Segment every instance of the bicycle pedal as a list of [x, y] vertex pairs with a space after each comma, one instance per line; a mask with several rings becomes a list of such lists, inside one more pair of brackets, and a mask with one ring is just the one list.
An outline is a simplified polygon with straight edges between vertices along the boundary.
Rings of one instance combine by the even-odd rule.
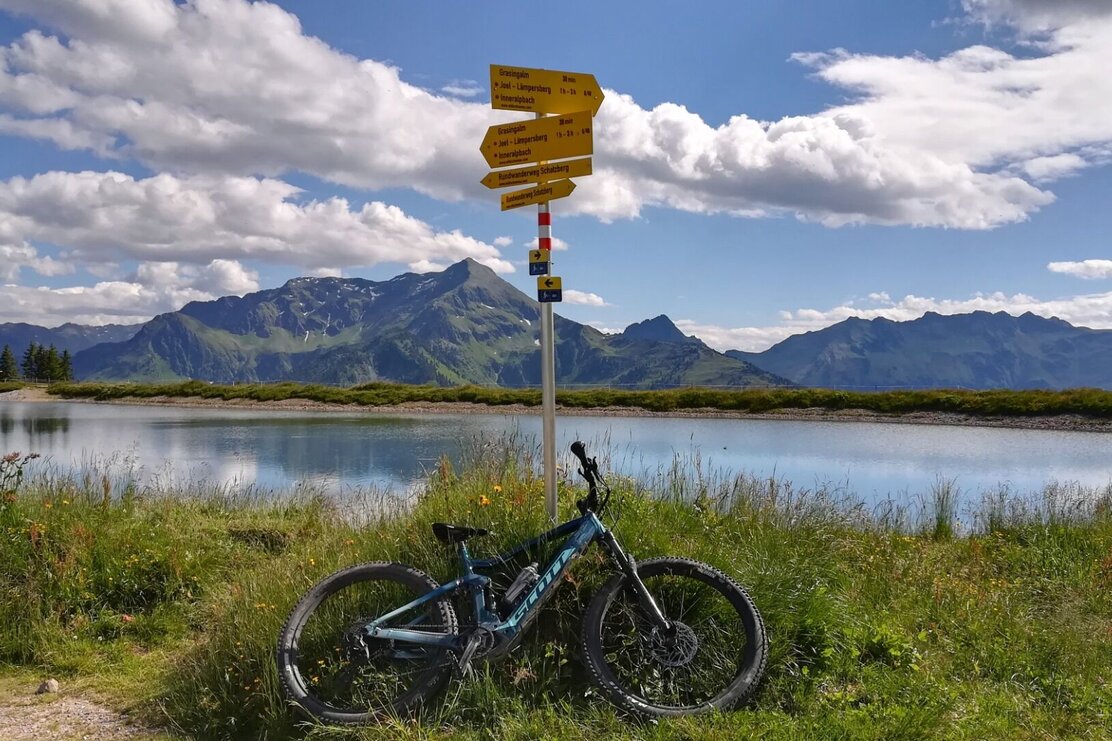
[[474, 671], [471, 662], [476, 652], [482, 643], [482, 635], [479, 633], [474, 633], [469, 637], [468, 641], [460, 655], [458, 662], [458, 668], [462, 676], [470, 676]]

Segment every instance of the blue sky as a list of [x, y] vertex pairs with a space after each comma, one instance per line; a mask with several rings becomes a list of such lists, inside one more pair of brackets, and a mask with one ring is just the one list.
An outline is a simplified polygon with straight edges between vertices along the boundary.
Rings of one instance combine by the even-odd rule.
[[296, 275], [327, 274], [384, 279], [406, 270], [430, 271], [471, 255], [530, 293], [524, 254], [536, 228], [532, 209], [501, 213], [497, 194], [477, 184], [487, 169], [477, 149], [486, 126], [529, 116], [489, 109], [489, 63], [593, 72], [608, 95], [596, 121], [595, 170], [569, 199], [553, 202], [553, 234], [568, 245], [554, 255], [569, 298], [557, 312], [611, 330], [663, 312], [716, 347], [760, 350], [792, 333], [816, 329], [853, 315], [911, 319], [927, 311], [1028, 310], [1095, 327], [1112, 327], [1112, 80], [1112, 4], [1102, 0], [944, 0], [909, 3], [838, 2], [562, 3], [510, 10], [505, 4], [286, 0], [271, 4], [223, 0], [0, 0], [0, 320], [40, 323], [138, 321], [193, 300], [275, 286]]

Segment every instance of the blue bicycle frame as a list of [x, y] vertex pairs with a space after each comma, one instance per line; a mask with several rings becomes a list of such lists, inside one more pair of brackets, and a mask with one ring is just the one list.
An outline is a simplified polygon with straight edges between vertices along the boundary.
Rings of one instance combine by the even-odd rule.
[[[611, 532], [592, 511], [587, 510], [582, 516], [567, 522], [503, 554], [487, 559], [472, 560], [465, 541], [458, 543], [461, 576], [414, 600], [368, 623], [363, 629], [365, 637], [460, 650], [468, 638], [468, 634], [444, 634], [403, 627], [385, 627], [391, 620], [461, 589], [471, 589], [476, 624], [509, 642], [517, 638], [553, 592], [574, 559], [583, 554], [594, 540], [601, 538], [612, 555], [620, 555], [622, 561], [628, 559], [617, 544]], [[475, 573], [476, 569], [495, 568], [534, 546], [571, 534], [536, 583], [505, 620], [488, 608], [486, 595], [491, 578]]]

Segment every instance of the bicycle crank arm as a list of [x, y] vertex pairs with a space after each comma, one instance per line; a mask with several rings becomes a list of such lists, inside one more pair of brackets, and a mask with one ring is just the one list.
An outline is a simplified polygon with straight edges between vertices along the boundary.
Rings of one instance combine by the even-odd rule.
[[458, 667], [459, 671], [462, 676], [467, 676], [474, 672], [471, 663], [477, 651], [481, 646], [483, 642], [483, 635], [479, 630], [470, 635], [458, 659]]

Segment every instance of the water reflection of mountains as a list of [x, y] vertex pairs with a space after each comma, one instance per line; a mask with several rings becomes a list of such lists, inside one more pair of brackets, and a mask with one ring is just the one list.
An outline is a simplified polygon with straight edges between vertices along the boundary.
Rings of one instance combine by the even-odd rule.
[[16, 429], [17, 425], [31, 438], [46, 436], [51, 436], [57, 433], [67, 433], [70, 428], [70, 419], [66, 417], [34, 417], [30, 416], [17, 418], [5, 411], [0, 411], [0, 434], [10, 434]]
[[425, 424], [426, 420], [416, 417], [394, 416], [360, 416], [325, 413], [318, 416], [280, 416], [275, 414], [273, 418], [255, 417], [223, 417], [213, 416], [150, 420], [147, 424], [152, 427], [212, 428], [242, 427], [311, 426], [344, 426], [396, 428], [401, 425], [416, 427]]
[[[458, 426], [445, 420], [443, 424], [430, 424], [430, 420], [404, 417], [351, 417], [329, 414], [318, 417], [228, 418], [212, 417], [151, 421], [152, 433], [173, 436], [173, 430], [214, 431], [217, 435], [193, 443], [210, 449], [209, 459], [215, 460], [232, 455], [252, 460], [260, 474], [277, 470], [290, 482], [310, 479], [324, 479], [341, 483], [363, 484], [371, 480], [395, 486], [407, 484], [434, 466], [442, 453], [456, 459], [462, 441]], [[398, 435], [399, 427], [407, 428], [406, 434]]]
[[247, 449], [254, 451], [259, 469], [279, 469], [291, 480], [322, 477], [344, 481], [362, 482], [370, 478], [398, 483], [411, 481], [435, 464], [441, 453], [457, 458], [460, 442], [458, 430], [444, 426], [440, 435], [424, 435], [419, 440], [411, 436], [402, 437], [391, 434], [374, 436], [348, 435], [315, 436], [306, 429], [303, 435], [282, 434], [296, 427], [290, 426], [282, 430], [259, 426], [251, 430], [259, 434], [244, 437], [243, 442]]
[[136, 415], [88, 416], [82, 408], [74, 416], [68, 408], [49, 409], [45, 407], [0, 409], [0, 447], [27, 447], [59, 461], [83, 461], [88, 453], [108, 459], [118, 450], [131, 450], [146, 473], [177, 478], [256, 483], [265, 488], [284, 489], [300, 481], [316, 481], [334, 487], [380, 485], [401, 492], [435, 465], [441, 454], [457, 460], [464, 437], [457, 419], [433, 420], [394, 415], [274, 414], [259, 416], [219, 413], [152, 415], [146, 409]]

